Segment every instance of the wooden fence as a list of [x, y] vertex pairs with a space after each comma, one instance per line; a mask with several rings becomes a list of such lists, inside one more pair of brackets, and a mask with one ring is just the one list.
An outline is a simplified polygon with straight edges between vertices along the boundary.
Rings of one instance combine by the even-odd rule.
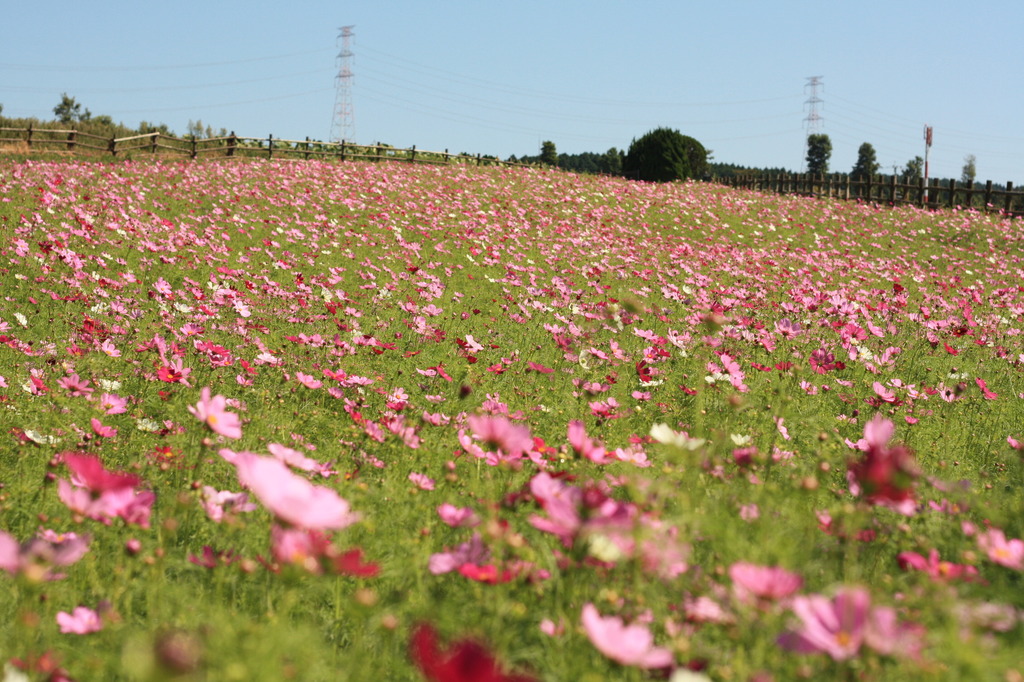
[[732, 178], [720, 178], [715, 181], [728, 186], [776, 193], [857, 200], [894, 205], [909, 204], [936, 209], [945, 207], [954, 208], [972, 208], [1003, 213], [1012, 217], [1024, 217], [1024, 191], [1014, 190], [1013, 182], [1007, 182], [1004, 188], [993, 187], [993, 182], [964, 184], [954, 179], [945, 180], [930, 178], [927, 183], [923, 178], [913, 181], [904, 181], [897, 175], [879, 175], [854, 178], [847, 174], [766, 174], [737, 176]]
[[349, 142], [328, 142], [312, 140], [293, 140], [274, 138], [272, 134], [265, 138], [241, 137], [232, 133], [226, 137], [204, 138], [191, 137], [181, 138], [155, 132], [120, 138], [104, 137], [72, 129], [30, 128], [0, 127], [0, 146], [8, 145], [15, 151], [29, 152], [96, 153], [117, 156], [144, 154], [162, 154], [196, 159], [202, 157], [335, 159], [346, 160], [402, 161], [413, 163], [447, 164], [454, 163], [481, 165], [521, 166], [526, 164], [501, 160], [494, 157], [419, 150], [414, 146], [408, 149], [401, 149], [382, 144], [360, 145]]

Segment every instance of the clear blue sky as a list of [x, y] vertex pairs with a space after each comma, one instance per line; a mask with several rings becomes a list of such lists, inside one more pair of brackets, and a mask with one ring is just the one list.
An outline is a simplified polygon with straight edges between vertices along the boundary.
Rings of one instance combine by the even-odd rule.
[[536, 154], [545, 139], [567, 153], [627, 148], [632, 139], [659, 125], [675, 128], [702, 141], [717, 160], [751, 166], [802, 167], [811, 76], [822, 76], [821, 129], [833, 142], [832, 171], [850, 171], [861, 142], [872, 142], [885, 172], [924, 152], [923, 126], [932, 124], [931, 176], [959, 178], [965, 155], [975, 154], [979, 179], [1024, 183], [1024, 4], [1017, 0], [970, 3], [939, 0], [660, 2], [637, 0], [376, 0], [371, 2], [191, 0], [172, 2], [50, 0], [44, 3], [9, 3], [0, 48], [0, 102], [5, 116], [49, 118], [63, 91], [93, 111], [134, 127], [142, 120], [164, 123], [182, 133], [191, 119], [249, 136], [329, 139], [335, 106], [339, 26], [354, 25], [351, 90], [355, 141], [502, 156]]

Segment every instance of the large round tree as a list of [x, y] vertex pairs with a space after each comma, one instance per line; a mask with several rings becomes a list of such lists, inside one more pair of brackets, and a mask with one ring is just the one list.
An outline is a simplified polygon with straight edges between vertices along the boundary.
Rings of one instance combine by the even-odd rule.
[[627, 177], [648, 181], [665, 182], [681, 179], [701, 177], [705, 174], [707, 163], [707, 151], [696, 139], [683, 135], [677, 130], [666, 128], [656, 128], [638, 139], [633, 140], [623, 162], [623, 174]]

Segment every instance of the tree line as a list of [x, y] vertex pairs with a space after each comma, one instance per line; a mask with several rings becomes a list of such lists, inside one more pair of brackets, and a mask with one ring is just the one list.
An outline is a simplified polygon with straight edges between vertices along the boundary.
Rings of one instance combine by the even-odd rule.
[[703, 179], [709, 177], [709, 153], [700, 142], [673, 129], [660, 127], [634, 139], [626, 152], [613, 147], [604, 153], [559, 154], [553, 141], [545, 141], [541, 144], [540, 153], [534, 156], [510, 157], [510, 161], [516, 161], [539, 164], [576, 172], [618, 175], [643, 181], [662, 182], [692, 178]]
[[[20, 118], [9, 118], [2, 116], [4, 106], [0, 103], [0, 126], [16, 128], [32, 127], [42, 129], [58, 129], [70, 126], [82, 132], [104, 137], [127, 137], [138, 134], [146, 134], [156, 132], [173, 137], [180, 137], [165, 124], [142, 121], [134, 128], [121, 122], [115, 123], [110, 115], [95, 115], [74, 97], [64, 92], [53, 109], [54, 119], [46, 121], [34, 117]], [[215, 129], [199, 120], [194, 121], [190, 119], [184, 136], [194, 136], [199, 139], [229, 136], [229, 132], [224, 128]]]
[[[825, 134], [810, 134], [807, 139], [807, 152], [806, 156], [807, 172], [816, 175], [828, 173], [832, 147], [830, 138]], [[870, 143], [864, 142], [859, 146], [857, 159], [850, 173], [853, 178], [860, 179], [879, 174], [880, 168], [875, 149]], [[901, 170], [894, 167], [894, 175], [900, 176], [907, 182], [917, 182], [924, 177], [924, 158], [916, 156], [906, 162]], [[976, 158], [972, 153], [964, 157], [960, 181], [965, 185], [974, 186], [977, 177]]]

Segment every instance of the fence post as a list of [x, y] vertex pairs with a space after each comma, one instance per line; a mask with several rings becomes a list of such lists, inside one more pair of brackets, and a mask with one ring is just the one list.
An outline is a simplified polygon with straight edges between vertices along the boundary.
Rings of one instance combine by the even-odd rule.
[[381, 143], [378, 141], [376, 149], [376, 156], [378, 157], [378, 161], [380, 159], [382, 150]]
[[410, 151], [410, 155], [409, 159], [410, 163], [415, 163], [416, 149], [415, 145], [413, 145]]
[[988, 179], [984, 192], [984, 197], [985, 209], [988, 210], [991, 208], [992, 190], [992, 181]]
[[304, 160], [308, 160], [309, 158], [309, 146], [310, 138], [306, 135], [305, 141]]
[[197, 146], [196, 135], [192, 133], [191, 137], [190, 154], [190, 158], [194, 160], [197, 156]]
[[233, 156], [237, 145], [237, 138], [233, 130], [231, 132], [228, 139], [228, 146], [226, 154], [228, 157]]
[[973, 208], [974, 181], [972, 179], [968, 184], [966, 188], [966, 197], [965, 202], [968, 208]]
[[345, 160], [345, 142], [343, 139], [340, 143], [340, 160], [343, 161]]
[[444, 152], [444, 157], [445, 163], [447, 166], [450, 162], [450, 159], [448, 149], [446, 148]]
[[272, 134], [268, 134], [268, 159], [273, 159], [273, 138]]
[[1011, 210], [1013, 197], [1012, 193], [1013, 187], [1013, 182], [1006, 182], [1005, 208], [1005, 212], [1008, 217], [1012, 216]]
[[75, 144], [76, 130], [77, 129], [73, 128], [68, 134], [68, 142], [67, 146], [68, 150], [73, 152]]
[[157, 131], [151, 134], [151, 153], [156, 154], [158, 145], [158, 140], [160, 133]]
[[29, 122], [27, 130], [27, 136], [26, 140], [28, 148], [31, 149], [32, 145], [32, 134], [33, 130], [32, 126], [32, 122]]
[[948, 207], [953, 208], [956, 204], [955, 197], [956, 199], [957, 186], [956, 188], [957, 181], [951, 178], [949, 186], [949, 196]]
[[923, 208], [925, 206], [926, 196], [926, 185], [925, 180], [922, 176], [919, 180], [919, 195], [918, 200], [919, 206]]
[[112, 136], [108, 143], [108, 151], [111, 155], [116, 156], [116, 138]]
[[894, 173], [894, 175], [890, 176], [890, 202], [894, 207], [896, 204], [896, 194], [897, 190], [896, 186], [897, 182], [897, 177]]

